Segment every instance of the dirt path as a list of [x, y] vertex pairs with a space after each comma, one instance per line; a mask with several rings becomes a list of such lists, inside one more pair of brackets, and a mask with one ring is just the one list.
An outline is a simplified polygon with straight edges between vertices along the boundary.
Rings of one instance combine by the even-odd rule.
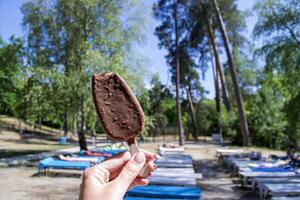
[[80, 182], [80, 178], [77, 172], [77, 176], [72, 175], [68, 174], [57, 176], [54, 174], [51, 175], [56, 177], [42, 176], [35, 176], [37, 170], [34, 168], [2, 168], [0, 171], [0, 175], [1, 179], [0, 184], [0, 199], [21, 200], [33, 199], [46, 200], [65, 200], [78, 199], [78, 189]]
[[198, 182], [203, 193], [201, 200], [254, 200], [260, 198], [255, 193], [248, 189], [243, 189], [237, 184], [238, 179], [231, 177], [229, 173], [227, 173], [224, 167], [220, 166], [215, 156], [217, 147], [219, 146], [206, 144], [204, 145], [187, 145], [187, 152], [193, 156], [194, 162], [194, 167], [195, 171], [203, 174], [203, 179], [196, 182]]

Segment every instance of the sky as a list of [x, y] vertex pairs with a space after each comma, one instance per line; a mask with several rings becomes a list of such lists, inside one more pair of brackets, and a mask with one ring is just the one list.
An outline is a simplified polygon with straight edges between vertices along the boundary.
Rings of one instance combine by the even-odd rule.
[[[142, 4], [143, 3], [149, 8], [149, 12], [146, 13], [148, 20], [146, 34], [147, 39], [145, 43], [137, 47], [137, 51], [148, 60], [149, 72], [155, 74], [159, 75], [162, 83], [166, 85], [171, 85], [170, 80], [170, 76], [168, 72], [168, 68], [165, 60], [166, 50], [160, 49], [158, 47], [158, 40], [154, 33], [155, 28], [159, 23], [156, 21], [154, 19], [151, 11], [152, 5], [157, 0], [142, 0]], [[22, 4], [29, 0], [0, 0], [0, 35], [6, 42], [13, 35], [21, 37], [23, 35], [22, 26], [22, 14], [20, 8]], [[215, 94], [214, 89], [212, 71], [210, 67], [206, 73], [205, 77], [202, 77], [201, 82], [204, 88], [209, 92], [206, 96], [208, 98], [214, 98]], [[257, 19], [256, 16], [251, 16], [246, 19], [247, 30], [245, 33], [246, 38], [251, 39], [251, 33]], [[241, 10], [245, 10], [250, 8], [253, 6], [254, 0], [238, 0], [238, 8]]]

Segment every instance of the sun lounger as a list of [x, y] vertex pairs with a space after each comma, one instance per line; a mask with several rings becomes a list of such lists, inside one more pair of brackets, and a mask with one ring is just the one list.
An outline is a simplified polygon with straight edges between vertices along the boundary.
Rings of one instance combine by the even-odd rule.
[[[266, 199], [268, 195], [272, 196], [273, 197], [278, 197], [291, 196], [300, 195], [300, 183], [284, 183], [282, 184], [266, 184], [263, 191], [263, 195], [261, 199]], [[300, 200], [300, 197], [298, 197], [299, 198]]]
[[70, 161], [56, 160], [51, 157], [40, 161], [38, 168], [39, 172], [41, 171], [39, 170], [44, 170], [52, 168], [53, 169], [69, 169], [84, 170], [92, 165], [91, 164], [90, 162], [74, 162]]
[[157, 167], [162, 168], [193, 168], [193, 164], [189, 164], [181, 163], [182, 164], [174, 163], [156, 163]]
[[181, 171], [173, 172], [163, 172], [157, 171], [159, 172], [154, 172], [153, 174], [150, 178], [150, 184], [159, 185], [167, 185], [186, 186], [196, 186], [196, 179], [201, 179], [203, 178], [202, 174], [198, 173], [196, 174], [192, 169], [192, 173], [187, 173], [184, 171], [186, 170], [181, 168]]
[[79, 153], [79, 155], [84, 156], [99, 157], [109, 157], [113, 154], [106, 153], [96, 152], [88, 150], [81, 150]]
[[259, 190], [260, 197], [262, 198], [264, 191], [266, 191], [266, 185], [269, 184], [281, 184], [279, 185], [285, 184], [289, 184], [293, 183], [300, 184], [300, 178], [296, 179], [298, 178], [287, 178], [283, 179], [277, 178], [273, 178], [273, 181], [272, 179], [270, 180], [261, 180], [258, 182], [257, 183], [257, 187]]
[[196, 187], [186, 187], [170, 186], [166, 186], [150, 185], [145, 187], [141, 186], [136, 187], [132, 189], [127, 192], [127, 196], [134, 197], [141, 197], [156, 198], [163, 199], [167, 198], [172, 199], [193, 199], [197, 200], [200, 198], [201, 192], [200, 188]]
[[299, 195], [298, 197], [274, 197], [270, 200], [299, 200], [300, 199]]
[[247, 171], [245, 172], [239, 172], [239, 175], [242, 180], [242, 184], [243, 186], [247, 184], [247, 180], [250, 178], [263, 177], [289, 177], [296, 176], [296, 173], [292, 171], [284, 172], [250, 172], [252, 171], [248, 172]]
[[[264, 163], [264, 161], [260, 161], [244, 160], [237, 160], [232, 162], [233, 170], [236, 173], [240, 171], [240, 169], [245, 168], [249, 168], [251, 165], [256, 164], [260, 164]], [[245, 172], [245, 169], [244, 170]]]
[[162, 155], [170, 153], [176, 153], [178, 154], [183, 153], [185, 152], [184, 147], [179, 147], [169, 148], [161, 146], [159, 146], [159, 154]]
[[216, 152], [217, 157], [228, 156], [233, 155], [246, 153], [241, 149], [217, 149]]
[[97, 157], [81, 156], [69, 156], [59, 155], [59, 159], [64, 161], [79, 162], [89, 162], [95, 164], [102, 162], [105, 159], [102, 157]]
[[174, 177], [183, 177], [181, 176], [188, 177], [193, 177], [197, 179], [202, 179], [203, 177], [204, 176], [200, 173], [195, 173], [193, 168], [158, 168], [153, 174], [153, 176], [157, 176]]
[[114, 149], [107, 148], [103, 149], [99, 149], [90, 151], [92, 152], [105, 153], [114, 155], [117, 154], [121, 153], [122, 152], [127, 151], [126, 149], [122, 148], [116, 148]]
[[300, 176], [293, 176], [289, 177], [276, 177], [254, 178], [251, 179], [252, 186], [252, 190], [255, 190], [257, 187], [258, 189], [262, 188], [263, 184], [272, 183], [284, 183], [295, 182], [300, 183]]
[[150, 179], [150, 185], [161, 185], [178, 186], [195, 186], [197, 185], [195, 177], [174, 177], [156, 176], [151, 176]]
[[281, 167], [254, 167], [244, 168], [240, 168], [240, 171], [257, 172], [275, 173], [286, 172], [294, 172], [295, 169], [293, 167], [289, 166], [285, 166]]
[[179, 174], [195, 174], [195, 172], [193, 168], [183, 168], [185, 169], [181, 168], [157, 168], [155, 172], [153, 173], [155, 174], [162, 173], [160, 174], [165, 174], [170, 173], [178, 175]]
[[[127, 197], [123, 200], [162, 200], [161, 198], [154, 198], [140, 197]], [[163, 200], [183, 200], [181, 199], [177, 199], [171, 198], [173, 199], [165, 198]]]
[[193, 164], [193, 163], [192, 159], [170, 159], [164, 158], [160, 158], [158, 159], [154, 162], [158, 163], [162, 163], [162, 164], [164, 163], [169, 164], [167, 163], [182, 164]]

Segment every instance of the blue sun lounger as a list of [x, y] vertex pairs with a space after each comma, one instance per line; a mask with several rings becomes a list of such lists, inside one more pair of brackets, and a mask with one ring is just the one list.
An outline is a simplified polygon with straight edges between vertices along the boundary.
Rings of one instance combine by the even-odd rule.
[[276, 172], [293, 172], [294, 170], [294, 168], [290, 166], [286, 166], [284, 167], [252, 167], [250, 168], [252, 172], [271, 172], [269, 173]]
[[132, 197], [143, 197], [147, 198], [170, 199], [185, 199], [194, 200], [199, 199], [201, 195], [201, 191], [200, 188], [196, 187], [189, 187], [171, 186], [151, 185], [145, 187], [141, 186], [136, 187], [132, 189], [127, 192], [127, 196]]
[[[153, 198], [139, 197], [127, 197], [123, 200], [163, 200], [160, 198]], [[172, 199], [166, 198], [162, 199], [165, 200], [181, 200], [183, 199], [178, 199], [170, 198]]]
[[50, 157], [43, 160], [41, 160], [38, 166], [39, 173], [41, 171], [39, 170], [44, 170], [52, 168], [53, 169], [69, 169], [84, 170], [92, 165], [88, 162], [74, 162], [70, 161], [56, 160], [51, 157]]

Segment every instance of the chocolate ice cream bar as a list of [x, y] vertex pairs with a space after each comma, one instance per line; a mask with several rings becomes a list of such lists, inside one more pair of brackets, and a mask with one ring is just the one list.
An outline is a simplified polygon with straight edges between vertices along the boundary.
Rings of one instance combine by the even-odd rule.
[[[129, 87], [123, 79], [116, 73], [110, 72], [112, 73], [107, 73], [97, 74], [93, 75], [92, 84], [93, 97], [96, 110], [99, 118], [108, 136], [112, 139], [116, 141], [126, 141], [130, 147], [131, 156], [140, 151], [136, 141], [135, 137], [139, 135], [142, 130], [144, 126], [144, 114], [142, 109], [138, 101], [133, 93]], [[143, 171], [138, 175], [141, 177], [147, 177], [150, 172], [147, 164], [146, 164]]]
[[133, 93], [124, 80], [117, 74], [112, 72], [113, 73], [94, 74], [92, 82], [92, 86], [94, 102], [98, 116], [101, 121], [104, 128], [109, 137], [117, 141], [126, 141], [139, 135], [141, 131], [144, 126], [144, 114], [142, 109], [138, 101]]

